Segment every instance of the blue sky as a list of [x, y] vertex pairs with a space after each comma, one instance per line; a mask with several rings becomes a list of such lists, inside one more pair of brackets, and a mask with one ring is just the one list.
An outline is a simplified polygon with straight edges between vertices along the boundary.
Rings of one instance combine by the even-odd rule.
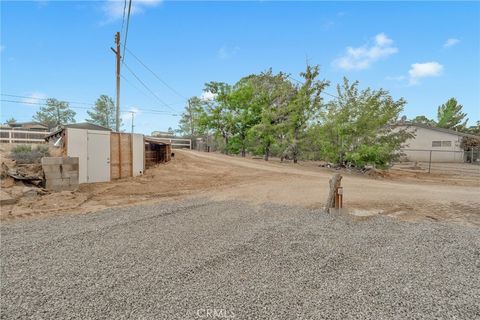
[[[187, 96], [201, 95], [205, 82], [214, 81], [233, 83], [244, 76], [271, 68], [276, 72], [283, 71], [296, 76], [305, 68], [306, 61], [321, 65], [321, 76], [333, 84], [327, 91], [335, 94], [335, 85], [345, 76], [352, 80], [359, 80], [361, 87], [383, 88], [389, 90], [394, 98], [404, 97], [408, 103], [404, 112], [409, 118], [417, 115], [436, 116], [436, 107], [451, 97], [456, 97], [468, 114], [471, 124], [480, 118], [480, 2], [474, 2], [252, 2], [175, 2], [151, 0], [133, 0], [127, 43], [127, 47], [159, 76], [164, 83], [157, 79], [127, 52], [124, 61], [162, 102], [146, 90], [124, 66], [122, 73], [128, 82], [122, 79], [122, 111], [134, 110], [136, 131], [146, 133], [176, 127]], [[87, 117], [85, 109], [102, 93], [115, 97], [115, 60], [110, 48], [114, 43], [114, 34], [122, 28], [123, 1], [91, 2], [57, 1], [10, 2], [1, 1], [1, 99], [30, 103], [1, 102], [1, 122], [13, 116], [20, 121], [28, 121], [39, 107], [33, 104], [48, 96], [73, 102], [79, 123]], [[130, 123], [129, 113], [122, 113], [128, 131]], [[146, 110], [159, 110], [165, 113], [156, 113]]]

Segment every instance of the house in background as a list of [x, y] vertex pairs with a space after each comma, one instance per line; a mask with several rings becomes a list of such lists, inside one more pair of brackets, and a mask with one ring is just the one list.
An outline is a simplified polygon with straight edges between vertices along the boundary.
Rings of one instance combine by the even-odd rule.
[[39, 122], [31, 121], [33, 122], [23, 122], [13, 123], [9, 124], [9, 127], [13, 128], [15, 130], [37, 131], [42, 131], [47, 132], [49, 131], [49, 127]]
[[418, 123], [407, 122], [400, 123], [395, 127], [405, 129], [414, 134], [414, 137], [406, 141], [403, 148], [403, 152], [405, 155], [405, 161], [430, 161], [430, 155], [432, 162], [465, 162], [467, 157], [462, 145], [462, 140], [466, 137], [480, 139], [480, 136], [458, 132], [453, 130], [434, 127]]

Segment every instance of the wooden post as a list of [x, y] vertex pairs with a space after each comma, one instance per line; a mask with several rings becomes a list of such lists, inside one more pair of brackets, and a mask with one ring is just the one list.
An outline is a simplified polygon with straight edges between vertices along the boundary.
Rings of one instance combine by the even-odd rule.
[[340, 187], [341, 183], [342, 177], [339, 173], [335, 173], [329, 182], [330, 188], [328, 197], [325, 206], [325, 211], [328, 212], [330, 208], [334, 208], [336, 204], [336, 201], [338, 204], [338, 198], [337, 200], [338, 195], [337, 190]]

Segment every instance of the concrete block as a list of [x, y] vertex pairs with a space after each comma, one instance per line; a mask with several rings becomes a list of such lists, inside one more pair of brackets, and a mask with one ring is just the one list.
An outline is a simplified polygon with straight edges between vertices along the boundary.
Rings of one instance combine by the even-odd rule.
[[72, 186], [76, 186], [77, 188], [79, 184], [79, 180], [78, 177], [74, 178], [70, 178], [70, 185]]
[[58, 165], [63, 164], [63, 157], [43, 157], [41, 160], [42, 166], [45, 165]]
[[50, 190], [51, 189], [53, 189], [59, 187], [69, 186], [70, 184], [70, 179], [68, 178], [61, 178], [57, 179], [47, 179], [46, 182], [46, 188]]
[[79, 170], [79, 166], [78, 163], [76, 164], [63, 164], [62, 166], [62, 170], [65, 171], [77, 171]]
[[66, 157], [64, 158], [63, 159], [63, 164], [66, 165], [77, 165], [77, 167], [78, 169], [79, 159], [78, 157]]
[[62, 172], [61, 178], [74, 178], [78, 179], [78, 171], [66, 171]]

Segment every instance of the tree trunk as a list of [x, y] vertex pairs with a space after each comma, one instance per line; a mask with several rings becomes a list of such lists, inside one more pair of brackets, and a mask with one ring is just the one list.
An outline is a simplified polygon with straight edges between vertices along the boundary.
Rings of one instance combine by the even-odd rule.
[[227, 156], [228, 154], [228, 136], [224, 136], [225, 142], [225, 149], [224, 151]]
[[269, 160], [270, 146], [270, 144], [268, 144], [265, 148], [264, 160], [267, 161]]
[[342, 177], [339, 173], [335, 173], [331, 179], [330, 178], [329, 184], [330, 188], [328, 197], [325, 206], [325, 210], [328, 214], [329, 209], [335, 207], [335, 193], [338, 187], [340, 187]]
[[294, 133], [294, 140], [292, 148], [293, 163], [294, 161], [295, 165], [298, 161], [297, 157], [298, 155], [298, 128], [295, 128]]
[[241, 156], [244, 158], [246, 155], [245, 138], [245, 135], [242, 134], [240, 137], [242, 139], [242, 143]]

